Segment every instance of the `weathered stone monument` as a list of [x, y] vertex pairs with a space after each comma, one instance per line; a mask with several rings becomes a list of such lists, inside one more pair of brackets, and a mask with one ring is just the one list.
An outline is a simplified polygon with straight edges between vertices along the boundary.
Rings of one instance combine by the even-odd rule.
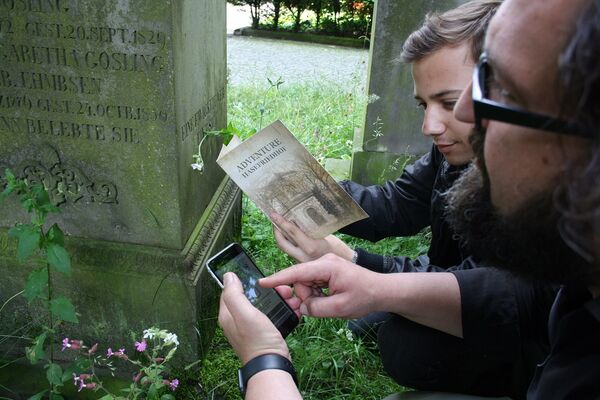
[[422, 112], [416, 107], [410, 65], [405, 65], [396, 61], [400, 55], [403, 43], [410, 33], [421, 25], [426, 13], [433, 10], [443, 11], [460, 5], [466, 0], [377, 0], [373, 17], [367, 89], [372, 101], [367, 108], [364, 128], [356, 133], [354, 140], [355, 148], [352, 161], [351, 176], [353, 180], [366, 184], [371, 184], [395, 178], [402, 172], [402, 166], [408, 157], [421, 155], [429, 149], [430, 141], [422, 136], [421, 131]]
[[[0, 171], [10, 168], [17, 176], [44, 184], [61, 213], [52, 217], [68, 235], [66, 246], [73, 260], [73, 276], [56, 282], [57, 290], [68, 293], [78, 310], [80, 323], [65, 328], [69, 335], [106, 346], [132, 348], [130, 332], [140, 333], [151, 325], [165, 328], [179, 335], [179, 362], [196, 361], [208, 343], [215, 325], [217, 291], [204, 269], [204, 260], [240, 234], [240, 193], [214, 162], [221, 144], [214, 136], [201, 143], [206, 166], [202, 174], [190, 167], [205, 132], [226, 126], [226, 43], [225, 2], [221, 0], [115, 0], [93, 1], [69, 0], [1, 0], [0, 11]], [[8, 227], [29, 219], [14, 196], [0, 206], [0, 304], [21, 290], [35, 260], [25, 265], [16, 262], [16, 242], [7, 236]], [[20, 297], [8, 303], [0, 315], [0, 332], [7, 334], [39, 318]], [[10, 345], [15, 349], [23, 349], [25, 342]]]

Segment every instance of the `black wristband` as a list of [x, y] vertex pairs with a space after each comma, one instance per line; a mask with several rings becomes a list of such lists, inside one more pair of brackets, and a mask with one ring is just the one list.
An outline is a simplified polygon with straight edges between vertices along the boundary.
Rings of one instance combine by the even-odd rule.
[[257, 373], [267, 369], [280, 369], [289, 373], [297, 386], [296, 372], [290, 360], [283, 356], [278, 354], [263, 354], [265, 355], [258, 356], [252, 359], [241, 368], [238, 371], [238, 384], [243, 397], [244, 397], [249, 379]]

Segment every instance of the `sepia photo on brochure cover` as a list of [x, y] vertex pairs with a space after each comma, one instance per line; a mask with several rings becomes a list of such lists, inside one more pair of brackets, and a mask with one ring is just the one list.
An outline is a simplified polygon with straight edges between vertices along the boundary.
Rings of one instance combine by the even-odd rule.
[[349, 224], [362, 219], [368, 216], [360, 207], [339, 185], [282, 123], [278, 120], [243, 142], [235, 136], [228, 145], [223, 147], [217, 161], [221, 167], [241, 189], [267, 216], [274, 212], [280, 214], [287, 220], [295, 223], [304, 233], [313, 238], [322, 238]]

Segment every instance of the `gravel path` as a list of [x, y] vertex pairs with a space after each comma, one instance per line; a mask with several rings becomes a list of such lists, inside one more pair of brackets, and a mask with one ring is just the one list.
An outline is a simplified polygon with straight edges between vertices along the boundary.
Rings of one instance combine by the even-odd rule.
[[266, 83], [267, 78], [275, 80], [280, 76], [286, 83], [313, 81], [330, 80], [342, 85], [352, 85], [359, 84], [365, 88], [366, 81], [368, 58], [368, 50], [356, 49], [336, 46], [239, 36], [229, 36], [227, 42], [229, 78], [231, 85], [238, 85], [252, 83]]

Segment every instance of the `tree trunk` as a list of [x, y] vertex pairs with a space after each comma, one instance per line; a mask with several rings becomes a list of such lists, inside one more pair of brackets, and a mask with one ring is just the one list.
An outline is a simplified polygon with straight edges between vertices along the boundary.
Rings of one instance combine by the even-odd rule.
[[252, 22], [252, 28], [254, 29], [258, 29], [259, 25], [260, 15], [260, 10], [259, 6], [255, 5], [250, 5], [251, 16]]
[[338, 12], [334, 12], [334, 21], [335, 31], [337, 32], [339, 31], [338, 20]]
[[295, 21], [294, 30], [295, 32], [299, 32], [300, 28], [301, 15], [303, 10], [300, 8], [298, 8], [295, 17]]
[[273, 20], [274, 30], [278, 30], [278, 26], [281, 8], [281, 1], [275, 0], [273, 1], [274, 11], [274, 16]]
[[319, 29], [321, 13], [322, 13], [321, 7], [319, 7], [315, 10], [316, 18], [316, 22], [315, 31], [318, 31]]

